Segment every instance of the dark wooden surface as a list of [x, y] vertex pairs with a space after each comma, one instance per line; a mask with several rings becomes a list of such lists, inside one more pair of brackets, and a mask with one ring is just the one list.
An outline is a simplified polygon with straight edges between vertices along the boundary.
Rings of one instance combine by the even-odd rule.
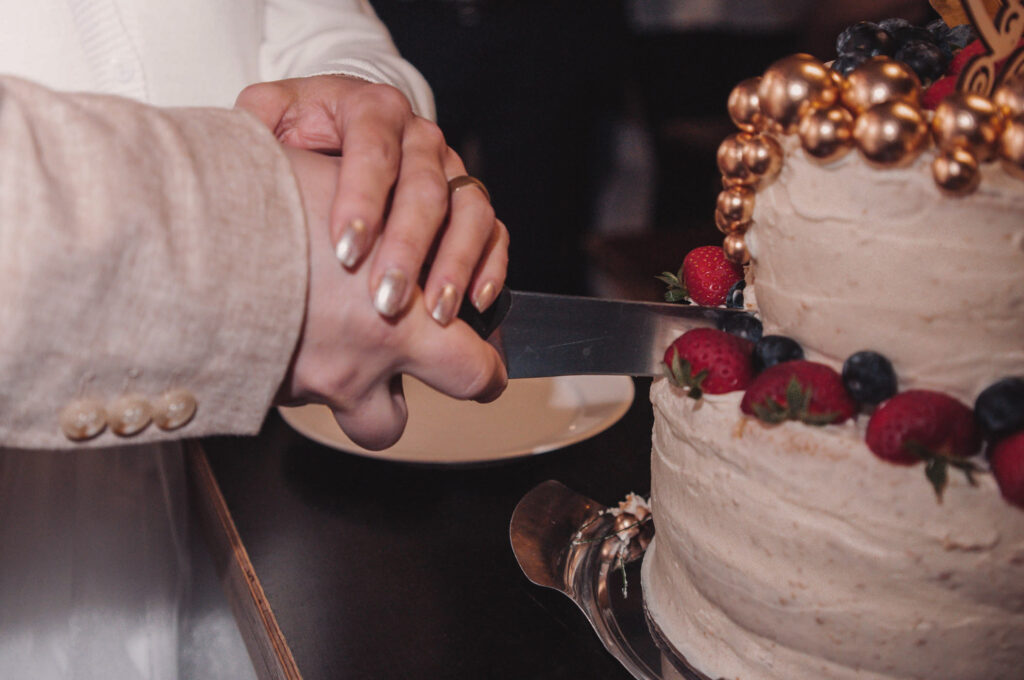
[[649, 380], [638, 380], [634, 405], [620, 422], [594, 438], [559, 451], [476, 467], [428, 467], [365, 458], [323, 447], [298, 435], [274, 412], [257, 438], [215, 438], [202, 442], [219, 487], [284, 637], [305, 680], [466, 679], [523, 679], [602, 678], [627, 680], [631, 676], [606, 652], [581, 612], [563, 594], [531, 584], [520, 571], [509, 544], [508, 524], [516, 503], [535, 485], [552, 478], [605, 505], [615, 504], [630, 491], [648, 495], [651, 409], [648, 399]]

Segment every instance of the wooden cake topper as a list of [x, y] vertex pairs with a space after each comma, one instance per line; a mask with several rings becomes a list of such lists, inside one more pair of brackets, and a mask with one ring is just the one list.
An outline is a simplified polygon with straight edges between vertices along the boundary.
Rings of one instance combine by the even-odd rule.
[[966, 64], [960, 75], [957, 86], [960, 91], [990, 96], [999, 85], [1017, 76], [1024, 75], [1024, 46], [1019, 45], [1024, 29], [1024, 0], [934, 0], [930, 0], [933, 7], [950, 27], [969, 22], [973, 26], [985, 48], [985, 52], [975, 56]]

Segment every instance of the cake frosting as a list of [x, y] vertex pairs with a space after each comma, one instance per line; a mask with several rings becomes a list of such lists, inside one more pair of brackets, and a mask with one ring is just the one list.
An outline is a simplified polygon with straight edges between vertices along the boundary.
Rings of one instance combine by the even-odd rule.
[[[641, 580], [649, 618], [688, 664], [709, 677], [736, 680], [1018, 680], [1024, 677], [1024, 511], [1005, 502], [992, 475], [952, 476], [940, 499], [918, 466], [892, 465], [874, 456], [865, 443], [866, 414], [840, 424], [815, 427], [794, 420], [770, 425], [740, 411], [741, 391], [690, 398], [684, 389], [663, 378], [653, 384], [652, 504], [656, 534], [644, 558]], [[754, 298], [764, 332], [796, 339], [810, 359], [840, 369], [846, 357], [866, 349], [890, 359], [903, 389], [940, 391], [970, 405], [983, 389], [1006, 376], [1024, 376], [1024, 183], [996, 164], [985, 164], [977, 190], [957, 198], [939, 192], [931, 173], [932, 151], [899, 168], [878, 169], [856, 152], [824, 165], [804, 152], [797, 136], [778, 136], [786, 158], [776, 179], [757, 191], [752, 223], [743, 238], [751, 259], [746, 273], [748, 306]]]
[[757, 193], [752, 229], [747, 235], [758, 305], [766, 334], [786, 335], [798, 341], [812, 358], [838, 367], [853, 352], [870, 349], [882, 352], [892, 361], [903, 388], [937, 388], [970, 403], [982, 389], [1000, 377], [1021, 373], [1024, 366], [1024, 182], [1005, 173], [998, 164], [982, 166], [983, 177], [977, 190], [967, 197], [945, 198], [936, 187], [928, 165], [934, 155], [924, 153], [909, 168], [883, 169], [872, 168], [855, 152], [826, 167], [809, 160], [795, 136], [781, 139], [787, 158], [776, 181]]
[[1024, 659], [1024, 514], [1003, 501], [990, 476], [979, 476], [977, 487], [953, 476], [940, 504], [918, 468], [887, 465], [872, 456], [863, 443], [862, 426], [852, 423], [815, 429], [796, 421], [770, 426], [739, 412], [740, 392], [690, 399], [665, 379], [651, 387], [655, 411], [651, 476], [655, 536], [642, 565], [643, 596], [650, 616], [689, 664], [711, 677], [744, 680], [1019, 680]]

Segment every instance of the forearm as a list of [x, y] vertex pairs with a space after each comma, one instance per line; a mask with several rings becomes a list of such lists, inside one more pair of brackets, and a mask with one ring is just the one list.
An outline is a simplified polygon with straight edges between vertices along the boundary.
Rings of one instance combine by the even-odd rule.
[[417, 114], [433, 120], [435, 116], [433, 96], [428, 85], [419, 72], [399, 55], [387, 31], [366, 0], [267, 0], [264, 24], [264, 41], [261, 50], [261, 74], [264, 81], [328, 73], [338, 73], [395, 86], [405, 94]]
[[[257, 430], [286, 371], [301, 327], [308, 275], [307, 244], [301, 200], [286, 159], [264, 127], [241, 112], [193, 109], [159, 110], [108, 97], [56, 94], [20, 80], [0, 79], [0, 281], [0, 444], [19, 447], [59, 447], [72, 445], [58, 427], [64, 406], [84, 397], [105, 405], [129, 393], [153, 400], [172, 388], [190, 391], [199, 406], [189, 425], [169, 433], [151, 425], [128, 442]], [[126, 442], [108, 429], [91, 441], [95, 446]]]

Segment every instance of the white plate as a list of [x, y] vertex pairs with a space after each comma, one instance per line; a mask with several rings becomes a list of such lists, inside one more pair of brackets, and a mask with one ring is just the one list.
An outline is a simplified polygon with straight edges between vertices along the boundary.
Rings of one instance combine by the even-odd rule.
[[424, 463], [475, 463], [541, 453], [573, 444], [599, 433], [619, 420], [632, 404], [634, 393], [633, 381], [627, 376], [567, 376], [563, 377], [513, 380], [499, 399], [489, 404], [453, 400], [406, 376], [404, 388], [410, 415], [406, 430], [396, 445], [382, 451], [369, 451], [354, 444], [339, 427], [327, 407], [315, 405], [278, 409], [286, 422], [300, 433], [319, 443], [349, 452], [393, 460]]

